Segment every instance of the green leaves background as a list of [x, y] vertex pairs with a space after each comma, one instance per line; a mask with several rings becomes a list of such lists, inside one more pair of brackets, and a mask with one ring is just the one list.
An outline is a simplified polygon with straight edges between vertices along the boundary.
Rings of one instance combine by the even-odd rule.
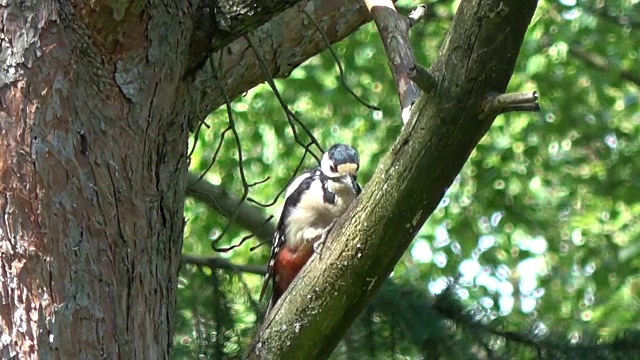
[[[332, 356], [337, 359], [438, 357], [443, 353], [449, 358], [480, 358], [480, 354], [534, 358], [541, 347], [548, 354], [565, 353], [599, 343], [609, 356], [618, 348], [606, 344], [634, 333], [640, 322], [640, 227], [637, 220], [640, 213], [640, 144], [639, 67], [640, 5], [636, 0], [602, 1], [540, 1], [519, 58], [509, 91], [540, 91], [542, 112], [500, 115], [390, 277], [382, 291]], [[359, 150], [362, 162], [361, 183], [366, 184], [401, 129], [398, 101], [376, 26], [368, 24], [334, 47], [346, 70], [346, 84], [364, 100], [382, 109], [374, 112], [361, 105], [342, 88], [335, 62], [328, 50], [299, 67], [286, 79], [275, 81], [286, 103], [325, 148], [336, 142], [350, 143]], [[186, 263], [181, 267], [174, 351], [175, 358], [238, 358], [248, 343], [264, 304], [256, 303], [262, 277], [227, 269], [213, 269]], [[249, 198], [268, 204], [287, 184], [304, 153], [293, 137], [287, 118], [270, 88], [263, 83], [231, 104], [243, 152], [243, 166], [249, 183], [269, 181], [250, 187]], [[236, 264], [267, 264], [269, 246], [250, 251], [261, 240], [253, 238], [231, 252], [215, 253], [210, 244], [227, 228], [227, 219], [191, 197], [184, 208], [187, 220], [183, 253], [227, 258]], [[451, 1], [430, 2], [431, 17], [412, 28], [411, 36], [418, 61], [427, 68], [435, 57], [458, 4]], [[203, 178], [240, 197], [243, 191], [236, 147], [230, 131], [226, 133], [214, 165]], [[225, 106], [212, 113], [198, 135], [191, 161], [191, 171], [201, 175], [210, 164], [224, 129], [229, 125]], [[237, 245], [248, 232], [232, 225], [215, 246]], [[265, 216], [278, 216], [282, 198], [273, 206], [265, 208]], [[419, 3], [401, 0], [397, 5], [404, 14]], [[313, 158], [307, 154], [303, 168], [315, 166]], [[455, 278], [456, 285], [437, 298]], [[506, 336], [508, 332], [520, 334], [522, 338]]]

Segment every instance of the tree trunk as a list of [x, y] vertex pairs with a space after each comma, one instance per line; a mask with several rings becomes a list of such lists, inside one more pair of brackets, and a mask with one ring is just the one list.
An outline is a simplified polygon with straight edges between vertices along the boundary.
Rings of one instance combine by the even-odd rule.
[[[184, 219], [182, 215], [188, 162], [186, 151], [189, 126], [224, 101], [219, 81], [212, 74], [207, 59], [225, 60], [216, 66], [227, 77], [221, 80], [232, 97], [262, 81], [266, 75], [249, 69], [259, 69], [253, 56], [234, 61], [247, 41], [237, 38], [269, 20], [291, 5], [292, 1], [258, 2], [242, 1], [239, 7], [197, 1], [154, 4], [131, 2], [63, 2], [41, 1], [28, 4], [12, 0], [0, 7], [0, 161], [0, 339], [2, 358], [126, 358], [159, 359], [169, 357], [177, 275]], [[298, 8], [292, 8], [253, 32], [272, 73], [281, 76], [325, 47], [312, 24], [304, 24]], [[368, 18], [363, 6], [355, 0], [325, 4], [318, 0], [305, 3], [332, 42], [351, 33]], [[292, 20], [287, 31], [282, 31], [286, 17]], [[346, 20], [338, 23], [338, 7]]]
[[[128, 21], [123, 34], [111, 33], [110, 17], [75, 18], [70, 8], [41, 3], [39, 8], [17, 7], [4, 9], [4, 34], [12, 44], [8, 77], [3, 81], [0, 142], [3, 148], [0, 164], [1, 187], [0, 209], [3, 220], [0, 224], [2, 258], [1, 277], [3, 358], [19, 354], [28, 358], [112, 358], [118, 356], [154, 359], [167, 357], [175, 302], [176, 278], [182, 240], [183, 218], [182, 213], [187, 165], [186, 146], [188, 133], [183, 108], [174, 106], [177, 85], [181, 76], [179, 55], [187, 41], [185, 34], [171, 24], [165, 10], [150, 11], [148, 23]], [[147, 28], [164, 27], [164, 32], [144, 32]], [[150, 46], [147, 53], [139, 51], [143, 44]], [[124, 12], [122, 22], [134, 15]]]

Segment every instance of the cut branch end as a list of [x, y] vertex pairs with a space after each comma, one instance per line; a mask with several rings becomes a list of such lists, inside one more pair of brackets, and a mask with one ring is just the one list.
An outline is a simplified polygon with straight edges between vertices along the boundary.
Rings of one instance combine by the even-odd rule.
[[435, 78], [428, 70], [417, 64], [414, 64], [409, 71], [409, 76], [412, 81], [426, 93], [427, 93], [437, 88], [437, 82]]
[[540, 107], [538, 103], [539, 95], [537, 91], [531, 91], [531, 92], [499, 94], [490, 95], [484, 105], [483, 117], [517, 111], [522, 111], [535, 112], [540, 110]]
[[412, 27], [419, 22], [426, 16], [427, 12], [427, 5], [425, 4], [421, 4], [408, 15], [409, 25], [411, 27]]

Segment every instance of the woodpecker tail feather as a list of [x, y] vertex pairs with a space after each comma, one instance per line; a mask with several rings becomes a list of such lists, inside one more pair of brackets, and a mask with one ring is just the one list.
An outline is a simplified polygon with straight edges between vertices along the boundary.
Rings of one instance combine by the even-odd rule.
[[267, 288], [270, 282], [270, 279], [271, 277], [269, 273], [267, 273], [265, 278], [263, 282], [263, 286], [262, 286], [259, 298], [259, 300], [257, 301], [261, 302], [264, 297], [264, 296], [266, 293]]
[[278, 292], [275, 286], [274, 285], [273, 292], [273, 293], [269, 301], [267, 309], [265, 314], [269, 314], [272, 310], [282, 294], [278, 293]]

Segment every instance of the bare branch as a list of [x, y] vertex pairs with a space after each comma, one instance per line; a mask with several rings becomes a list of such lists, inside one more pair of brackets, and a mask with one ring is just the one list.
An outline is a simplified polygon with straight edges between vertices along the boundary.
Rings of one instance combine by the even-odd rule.
[[225, 253], [240, 247], [246, 242], [255, 236], [251, 234], [245, 236], [237, 243], [228, 246], [224, 246], [220, 247], [216, 245], [222, 238], [226, 231], [230, 228], [231, 222], [229, 222], [225, 228], [220, 234], [217, 238], [212, 241], [212, 249], [217, 252]]
[[410, 26], [410, 21], [405, 17], [398, 14], [391, 0], [365, 0], [365, 3], [372, 16], [381, 36], [389, 61], [389, 65], [391, 69], [396, 85], [400, 102], [402, 118], [404, 124], [408, 123], [411, 107], [417, 100], [420, 94], [420, 90], [416, 84], [411, 80], [410, 74], [416, 63], [415, 57], [409, 41], [408, 33]]
[[585, 51], [583, 48], [574, 45], [569, 47], [569, 53], [584, 62], [591, 67], [597, 70], [607, 73], [612, 72], [619, 73], [621, 78], [627, 81], [631, 82], [637, 86], [640, 86], [640, 75], [635, 74], [628, 70], [622, 69], [617, 69], [613, 68], [607, 59], [603, 56]]
[[259, 275], [263, 275], [266, 274], [266, 267], [258, 265], [238, 265], [224, 258], [218, 257], [205, 257], [187, 254], [182, 254], [181, 260], [183, 264], [192, 264], [198, 266], [205, 266], [214, 269], [223, 269]]
[[533, 92], [498, 94], [490, 95], [485, 102], [482, 117], [490, 117], [509, 112], [518, 111], [528, 111], [535, 112], [540, 110], [538, 102], [537, 103], [539, 96], [537, 91], [531, 91]]
[[192, 159], [191, 158], [197, 146], [200, 132], [203, 126], [207, 128], [208, 129], [210, 129], [210, 126], [206, 123], [206, 119], [202, 119], [198, 124], [198, 125], [194, 134], [193, 135], [194, 142], [192, 147], [187, 156], [188, 159]]
[[[231, 195], [221, 187], [210, 183], [205, 180], [199, 180], [199, 175], [193, 173], [189, 173], [187, 181], [187, 187], [186, 194], [203, 202], [224, 216], [230, 218], [234, 212], [235, 207], [239, 202], [239, 198]], [[266, 221], [269, 220], [262, 210], [244, 202], [238, 209], [234, 222], [239, 226], [249, 231], [262, 240], [270, 240], [275, 231], [275, 223]]]

